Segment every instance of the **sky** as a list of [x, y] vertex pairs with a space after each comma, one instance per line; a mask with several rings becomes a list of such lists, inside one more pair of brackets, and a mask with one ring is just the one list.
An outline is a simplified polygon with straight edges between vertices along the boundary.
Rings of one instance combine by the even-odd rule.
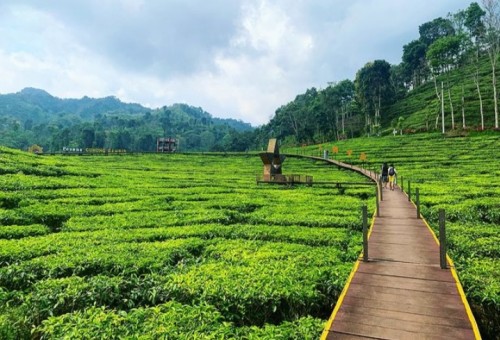
[[286, 104], [311, 87], [324, 88], [330, 83], [347, 79], [354, 80], [356, 72], [368, 62], [381, 58], [392, 64], [400, 64], [403, 46], [418, 37], [418, 25], [468, 7], [472, 1], [454, 0], [169, 0], [0, 0], [0, 94], [15, 93], [26, 87], [40, 88], [60, 98], [102, 97], [115, 96], [125, 102], [134, 102], [153, 108], [182, 103], [202, 108], [216, 117], [238, 119], [256, 126], [267, 123], [279, 107]]

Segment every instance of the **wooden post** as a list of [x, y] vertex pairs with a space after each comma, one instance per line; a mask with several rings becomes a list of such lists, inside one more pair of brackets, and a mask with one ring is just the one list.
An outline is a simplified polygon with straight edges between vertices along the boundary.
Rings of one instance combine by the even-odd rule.
[[364, 262], [368, 262], [368, 226], [367, 211], [367, 207], [365, 204], [363, 207], [362, 205], [363, 225], [363, 260]]
[[401, 177], [401, 191], [405, 192], [404, 191], [404, 180], [402, 175]]
[[379, 188], [378, 183], [375, 187], [376, 195], [376, 211], [377, 217], [380, 217], [380, 210], [379, 197], [379, 193], [378, 195]]
[[445, 269], [447, 268], [446, 257], [446, 242], [445, 221], [445, 210], [443, 209], [439, 209], [439, 230], [440, 252], [440, 265], [441, 269]]
[[380, 179], [378, 183], [379, 183], [380, 188], [379, 193], [380, 191], [380, 201], [383, 201], [383, 190], [382, 179]]
[[417, 219], [421, 218], [420, 217], [420, 201], [419, 192], [419, 188], [416, 188], [416, 193], [415, 191], [416, 198], [415, 196], [416, 201], [417, 211]]
[[408, 201], [411, 201], [411, 183], [409, 179], [408, 182]]

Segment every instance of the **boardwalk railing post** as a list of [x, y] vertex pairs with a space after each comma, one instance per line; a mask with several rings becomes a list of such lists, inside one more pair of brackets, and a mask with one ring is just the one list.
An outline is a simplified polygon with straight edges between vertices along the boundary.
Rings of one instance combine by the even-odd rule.
[[380, 211], [379, 194], [379, 188], [378, 183], [375, 187], [376, 199], [376, 211], [377, 217], [380, 217]]
[[408, 182], [408, 201], [411, 201], [411, 183], [409, 179]]
[[383, 192], [382, 179], [380, 178], [378, 182], [379, 183], [380, 191], [379, 189], [380, 197], [380, 201], [383, 201]]
[[421, 218], [420, 217], [420, 201], [419, 192], [419, 188], [416, 188], [415, 197], [416, 201], [417, 213], [417, 219]]
[[362, 208], [363, 222], [363, 261], [366, 262], [368, 261], [368, 222], [367, 211], [367, 207], [365, 204]]
[[439, 209], [439, 231], [440, 253], [440, 265], [441, 269], [445, 269], [447, 268], [446, 259], [446, 242], [445, 221], [445, 210], [443, 209]]

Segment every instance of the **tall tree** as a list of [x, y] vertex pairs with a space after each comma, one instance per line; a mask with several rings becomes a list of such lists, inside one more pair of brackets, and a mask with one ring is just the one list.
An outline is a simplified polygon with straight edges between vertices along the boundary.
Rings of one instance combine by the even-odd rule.
[[414, 40], [407, 44], [403, 46], [403, 57], [402, 55], [403, 66], [406, 76], [406, 80], [410, 85], [412, 87], [416, 87], [422, 84], [425, 80], [428, 75], [428, 69], [426, 59], [427, 46], [422, 40], [418, 39], [419, 40]]
[[171, 128], [172, 124], [172, 111], [168, 109], [164, 106], [161, 113], [160, 120], [163, 130], [165, 138], [166, 137], [168, 136], [168, 132], [172, 134], [173, 132]]
[[423, 24], [419, 27], [420, 39], [425, 45], [429, 46], [437, 40], [443, 37], [448, 36], [455, 34], [455, 33], [451, 20], [439, 17], [429, 22]]
[[474, 42], [478, 42], [485, 33], [485, 28], [483, 18], [486, 13], [479, 5], [477, 2], [472, 2], [469, 6], [465, 11], [465, 19], [464, 24]]
[[[451, 87], [448, 76], [450, 70], [455, 67], [458, 63], [462, 40], [461, 36], [454, 35], [452, 36], [446, 36], [437, 40], [429, 46], [427, 53], [427, 57], [435, 78], [436, 79], [437, 74], [444, 73], [447, 75], [447, 87], [449, 100], [450, 104], [452, 124], [452, 129], [454, 129], [455, 125], [453, 105], [451, 97]], [[444, 98], [437, 96], [443, 103]], [[442, 123], [444, 127], [444, 122], [442, 122]], [[437, 86], [435, 81], [435, 86]]]
[[324, 104], [325, 108], [329, 113], [329, 123], [330, 135], [335, 139], [345, 138], [345, 123], [349, 110], [351, 102], [354, 100], [354, 83], [350, 80], [342, 80], [344, 81], [332, 83], [324, 90], [321, 93], [324, 98]]
[[481, 129], [484, 130], [484, 116], [483, 103], [480, 85], [479, 70], [479, 64], [481, 48], [481, 42], [485, 33], [485, 27], [482, 19], [486, 13], [475, 1], [465, 10], [465, 20], [464, 24], [468, 31], [468, 34], [470, 38], [470, 44], [467, 50], [468, 61], [474, 66], [472, 76], [474, 83], [475, 83], [479, 101], [480, 109]]
[[484, 42], [485, 42], [491, 66], [492, 74], [492, 81], [494, 105], [495, 124], [495, 128], [499, 128], [498, 111], [498, 100], [496, 84], [496, 71], [498, 59], [500, 51], [500, 9], [499, 0], [484, 0], [482, 1], [485, 14], [483, 20], [485, 28]]
[[394, 90], [395, 100], [403, 99], [406, 94], [407, 90], [407, 89], [405, 81], [406, 77], [405, 75], [406, 71], [404, 69], [404, 63], [402, 63], [398, 65], [391, 65], [391, 83]]
[[345, 123], [347, 116], [350, 112], [351, 105], [354, 100], [355, 96], [355, 88], [354, 83], [350, 80], [344, 80], [339, 83], [336, 87], [338, 93], [341, 116], [341, 120], [342, 136], [345, 140], [346, 136], [345, 127]]
[[81, 136], [81, 144], [83, 148], [92, 148], [94, 143], [95, 135], [95, 131], [93, 127], [91, 126], [86, 126], [82, 129]]
[[365, 112], [366, 124], [367, 128], [376, 130], [380, 127], [381, 119], [381, 107], [389, 102], [392, 97], [393, 91], [391, 84], [391, 66], [386, 60], [376, 60], [367, 64], [357, 72], [355, 83], [357, 97]]
[[453, 36], [447, 36], [436, 40], [433, 44], [429, 46], [427, 53], [427, 59], [434, 73], [443, 73], [448, 72], [457, 66], [459, 61], [462, 39], [460, 36], [455, 35]]

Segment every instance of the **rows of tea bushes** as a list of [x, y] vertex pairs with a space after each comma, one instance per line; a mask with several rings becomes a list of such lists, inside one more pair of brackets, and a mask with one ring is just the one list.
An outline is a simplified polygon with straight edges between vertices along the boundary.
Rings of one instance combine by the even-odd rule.
[[[403, 177], [406, 188], [410, 179], [412, 189], [419, 188], [423, 214], [438, 235], [438, 211], [442, 208], [446, 210], [448, 244], [449, 254], [454, 262], [468, 299], [478, 322], [484, 338], [491, 339], [499, 339], [500, 329], [500, 140], [499, 134], [492, 132], [469, 137], [444, 137], [440, 134], [430, 135], [411, 135], [365, 138], [325, 144], [320, 147], [332, 151], [333, 146], [337, 146], [339, 154], [332, 154], [339, 160], [379, 170], [383, 161], [394, 163], [399, 175]], [[311, 146], [306, 148], [292, 149], [288, 151], [318, 155], [320, 146]], [[368, 159], [364, 163], [358, 158], [362, 152], [366, 153]], [[347, 156], [347, 150], [352, 150], [352, 156]]]
[[[138, 155], [116, 156], [35, 156], [0, 147], [0, 339], [61, 338], [180, 338], [317, 339], [361, 250], [361, 206], [366, 204], [374, 211], [374, 187], [292, 186], [256, 184], [256, 175], [262, 173], [262, 164], [258, 155]], [[319, 162], [290, 158], [285, 161], [284, 173], [310, 175], [320, 181], [367, 182], [362, 176]]]

